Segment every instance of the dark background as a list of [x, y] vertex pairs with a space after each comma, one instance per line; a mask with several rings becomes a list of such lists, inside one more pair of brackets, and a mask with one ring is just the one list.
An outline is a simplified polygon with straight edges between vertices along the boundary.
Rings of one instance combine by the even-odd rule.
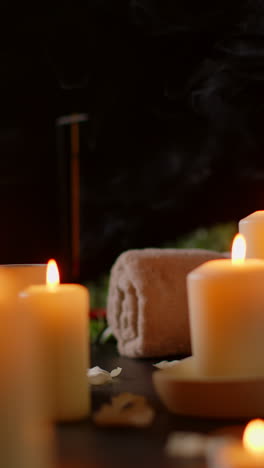
[[81, 132], [81, 279], [95, 279], [107, 270], [120, 252], [129, 248], [161, 245], [199, 226], [207, 226], [221, 221], [237, 220], [255, 210], [264, 208], [263, 114], [264, 110], [264, 48], [263, 7], [261, 1], [218, 1], [213, 2], [149, 0], [88, 0], [86, 7], [68, 6], [58, 9], [24, 12], [2, 11], [0, 34], [0, 163], [1, 263], [42, 262], [54, 256], [64, 263], [68, 262], [67, 252], [63, 251], [63, 239], [68, 236], [61, 222], [62, 203], [59, 197], [60, 189], [67, 183], [59, 169], [58, 160], [56, 118], [81, 111], [90, 117]]

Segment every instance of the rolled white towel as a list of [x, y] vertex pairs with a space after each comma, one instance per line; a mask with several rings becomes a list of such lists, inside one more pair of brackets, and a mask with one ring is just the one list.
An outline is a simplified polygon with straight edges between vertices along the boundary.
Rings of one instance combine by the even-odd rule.
[[107, 314], [108, 322], [118, 342], [118, 348], [121, 355], [132, 357], [155, 357], [171, 355], [189, 355], [191, 350], [186, 285], [186, 276], [192, 269], [209, 260], [226, 257], [226, 254], [200, 249], [158, 249], [151, 248], [139, 250], [130, 250], [123, 253], [119, 256], [112, 268], [107, 304]]

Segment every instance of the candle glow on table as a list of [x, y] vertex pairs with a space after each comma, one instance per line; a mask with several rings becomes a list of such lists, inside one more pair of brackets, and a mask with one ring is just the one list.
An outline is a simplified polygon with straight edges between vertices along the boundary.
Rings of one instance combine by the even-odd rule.
[[239, 221], [239, 232], [244, 235], [247, 243], [247, 258], [255, 258], [264, 259], [264, 210], [260, 210], [254, 212], [248, 216]]
[[[203, 376], [228, 377], [245, 377], [264, 376], [264, 364], [263, 360], [264, 352], [264, 261], [255, 259], [244, 259], [246, 249], [240, 234], [234, 241], [233, 251], [234, 259], [221, 259], [207, 262], [192, 271], [187, 278], [187, 286], [192, 348], [198, 372]], [[236, 253], [241, 249], [242, 253]]]
[[86, 373], [89, 366], [89, 331], [88, 327], [89, 301], [88, 290], [83, 286], [76, 284], [60, 284], [58, 271], [55, 260], [51, 260], [48, 264], [47, 271], [47, 285], [31, 286], [20, 294], [20, 306], [33, 315], [37, 323], [41, 337], [42, 353], [43, 357], [41, 364], [43, 368], [44, 378], [47, 384], [47, 394], [49, 398], [51, 417], [59, 421], [80, 419], [86, 417], [89, 413], [90, 403], [88, 382]]
[[211, 463], [209, 463], [211, 468], [264, 468], [264, 421], [260, 419], [256, 419], [249, 422], [244, 431], [242, 444], [236, 441], [228, 442], [217, 449], [211, 455]]

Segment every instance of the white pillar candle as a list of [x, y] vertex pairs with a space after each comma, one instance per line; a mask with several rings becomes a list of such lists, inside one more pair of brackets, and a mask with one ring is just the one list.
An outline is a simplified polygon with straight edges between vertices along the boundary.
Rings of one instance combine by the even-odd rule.
[[243, 436], [243, 442], [233, 440], [220, 442], [208, 450], [208, 464], [209, 468], [264, 468], [264, 421], [259, 419], [249, 422], [245, 429]]
[[22, 315], [17, 307], [17, 297], [13, 293], [12, 282], [10, 288], [10, 279], [5, 269], [0, 268], [0, 365], [1, 373], [0, 396], [0, 466], [11, 468], [51, 468], [52, 458], [52, 430], [46, 419], [44, 412], [41, 383], [38, 377], [38, 369], [36, 364], [38, 360], [38, 352], [37, 339], [33, 322], [28, 315]]
[[264, 211], [256, 211], [243, 219], [239, 221], [239, 232], [245, 237], [247, 244], [247, 258], [257, 258], [264, 259]]
[[[264, 376], [264, 370], [264, 283], [264, 264], [263, 260], [249, 259], [244, 261], [234, 258], [235, 253], [232, 260], [222, 260], [209, 261], [192, 271], [187, 278], [187, 285], [190, 321], [192, 350], [198, 371], [201, 375], [233, 377], [238, 376]], [[238, 243], [234, 242], [235, 250]]]
[[89, 413], [90, 406], [88, 381], [86, 373], [89, 366], [88, 354], [89, 336], [88, 322], [89, 304], [88, 290], [83, 286], [75, 284], [59, 284], [59, 277], [55, 261], [50, 261], [47, 270], [47, 285], [31, 286], [20, 294], [21, 305], [24, 310], [34, 315], [38, 323], [43, 353], [42, 364], [47, 386], [47, 393], [50, 403], [51, 418], [58, 421], [75, 420], [86, 417]]

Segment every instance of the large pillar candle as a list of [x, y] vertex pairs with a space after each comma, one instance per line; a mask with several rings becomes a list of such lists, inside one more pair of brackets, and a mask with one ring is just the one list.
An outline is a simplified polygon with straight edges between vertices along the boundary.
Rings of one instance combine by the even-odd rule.
[[89, 364], [88, 357], [89, 350], [88, 345], [89, 341], [88, 316], [89, 307], [88, 290], [83, 286], [75, 284], [60, 284], [55, 262], [51, 261], [48, 266], [47, 277], [47, 284], [32, 286], [28, 288], [20, 294], [20, 305], [24, 311], [33, 315], [38, 323], [43, 355], [42, 362], [43, 370], [47, 386], [47, 393], [49, 400], [51, 417], [56, 421], [76, 420], [86, 417], [89, 413], [89, 393], [88, 382], [86, 373]]
[[247, 244], [247, 258], [257, 258], [264, 259], [264, 211], [256, 211], [243, 219], [239, 221], [239, 232], [245, 237]]
[[0, 274], [6, 278], [6, 287], [10, 295], [17, 296], [20, 291], [31, 285], [36, 284], [45, 284], [46, 278], [46, 271], [47, 265], [43, 264], [7, 264], [5, 265], [0, 265]]
[[[197, 367], [201, 375], [233, 377], [240, 376], [264, 376], [264, 339], [264, 260], [249, 259], [244, 261], [233, 254], [233, 260], [222, 260], [209, 261], [192, 271], [187, 278], [187, 285], [190, 321], [192, 350]], [[233, 247], [238, 246], [235, 242]]]
[[39, 379], [37, 361], [38, 363], [38, 348], [36, 332], [33, 321], [27, 314], [23, 316], [17, 308], [17, 299], [5, 269], [0, 268], [0, 370], [1, 374], [0, 389], [0, 466], [8, 468], [51, 468], [52, 458], [52, 431], [45, 415], [44, 399], [42, 394], [43, 388]]

